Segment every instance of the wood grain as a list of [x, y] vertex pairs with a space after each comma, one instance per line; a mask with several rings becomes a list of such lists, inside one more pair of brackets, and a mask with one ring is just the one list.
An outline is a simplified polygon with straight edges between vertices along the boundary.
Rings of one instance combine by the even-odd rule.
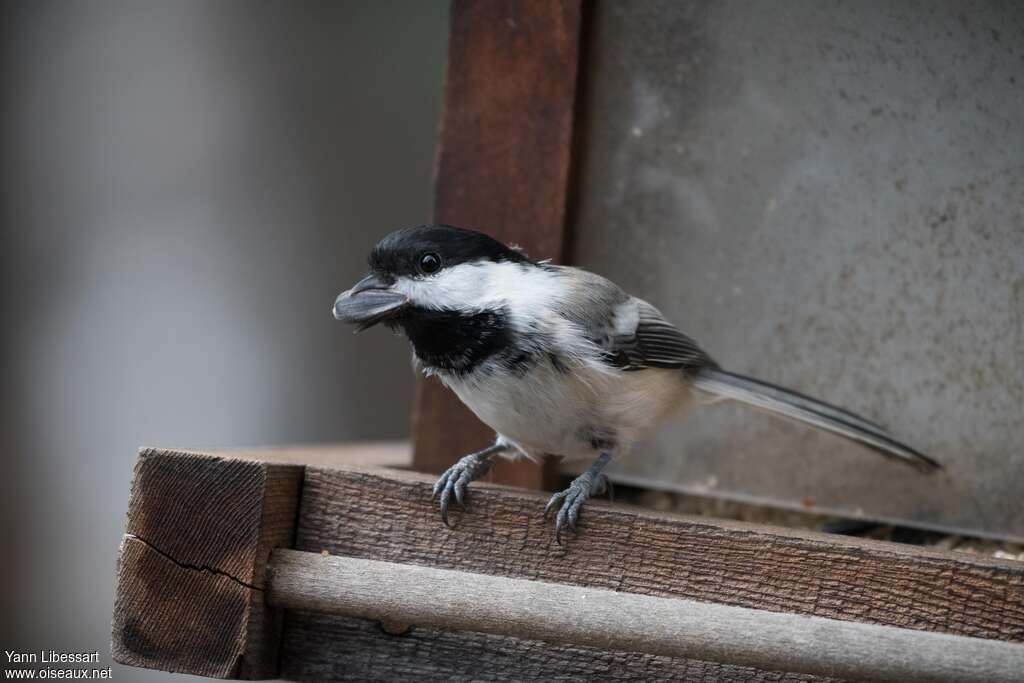
[[292, 545], [303, 467], [148, 448], [139, 454], [130, 498], [126, 535], [119, 562], [112, 635], [113, 659], [128, 665], [222, 678], [258, 679], [276, 676], [282, 614], [265, 607], [263, 593], [267, 558], [274, 547]]
[[[454, 1], [451, 9], [449, 51], [435, 187], [435, 221], [480, 230], [505, 242], [518, 244], [536, 258], [562, 259], [564, 248], [581, 20], [581, 0], [532, 1], [528, 0]], [[439, 474], [463, 455], [490, 445], [495, 435], [436, 380], [422, 379], [418, 385], [414, 418], [414, 454], [416, 470]], [[495, 468], [495, 481], [534, 488], [551, 487], [556, 477], [553, 463], [542, 468], [528, 463], [502, 462]]]
[[541, 640], [554, 645], [582, 646], [679, 658], [693, 658], [728, 664], [884, 683], [895, 680], [911, 683], [1019, 683], [1024, 667], [1024, 645], [938, 633], [591, 588], [284, 549], [272, 553], [266, 602], [275, 607], [415, 624], [435, 628]]
[[389, 634], [376, 621], [293, 610], [288, 610], [280, 664], [283, 677], [295, 681], [322, 682], [353, 681], [420, 681], [432, 683], [491, 681], [517, 683], [524, 681], [560, 681], [569, 683], [614, 682], [678, 681], [684, 683], [841, 683], [837, 679], [782, 672], [772, 672], [731, 665], [585, 647], [555, 647], [538, 640], [510, 638], [486, 634], [411, 627], [400, 635]]
[[246, 448], [179, 449], [179, 452], [201, 455], [209, 455], [224, 458], [255, 461], [273, 464], [288, 464], [297, 465], [386, 467], [408, 469], [412, 466], [411, 444], [407, 441], [368, 441], [366, 442], [338, 443]]
[[563, 547], [554, 543], [551, 525], [542, 521], [543, 497], [528, 492], [477, 483], [471, 489], [467, 512], [454, 515], [455, 529], [442, 526], [430, 496], [430, 478], [416, 473], [307, 468], [295, 549], [373, 559], [739, 606], [1024, 643], [1024, 564], [873, 541], [696, 518], [658, 514], [592, 501], [582, 514], [580, 533]]
[[815, 681], [823, 679], [728, 664], [546, 643], [534, 638], [512, 638], [469, 631], [455, 632], [391, 621], [386, 624], [288, 609], [281, 639], [276, 641], [281, 611], [264, 608], [265, 559], [273, 546], [289, 546], [301, 476], [305, 470], [294, 545], [304, 550], [649, 595], [679, 598], [1024, 643], [1024, 564], [886, 543], [649, 512], [594, 501], [584, 511], [579, 535], [560, 548], [541, 519], [544, 497], [507, 487], [473, 484], [467, 512], [454, 514], [455, 529], [442, 527], [430, 497], [431, 477], [408, 472], [339, 465], [336, 459], [303, 468], [297, 450], [259, 451], [269, 462], [149, 449], [139, 459], [119, 568], [112, 649], [117, 662], [215, 677], [259, 678], [275, 675], [274, 657], [281, 642], [281, 675], [294, 680], [672, 680]]

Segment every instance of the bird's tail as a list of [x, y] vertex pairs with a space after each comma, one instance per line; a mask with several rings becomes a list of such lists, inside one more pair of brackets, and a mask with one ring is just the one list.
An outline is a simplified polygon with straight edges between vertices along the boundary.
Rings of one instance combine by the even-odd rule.
[[847, 411], [790, 390], [755, 379], [713, 368], [704, 368], [695, 376], [694, 383], [697, 388], [716, 396], [741, 402], [757, 408], [817, 427], [863, 444], [884, 455], [905, 462], [925, 471], [941, 468], [939, 463], [916, 450], [896, 440], [881, 426]]

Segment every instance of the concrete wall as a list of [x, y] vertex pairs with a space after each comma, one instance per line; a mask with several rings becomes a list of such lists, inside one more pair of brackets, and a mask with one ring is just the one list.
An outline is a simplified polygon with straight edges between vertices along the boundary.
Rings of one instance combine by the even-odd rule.
[[621, 479], [748, 500], [1024, 538], [1024, 447], [1024, 5], [1016, 2], [704, 2], [596, 3], [584, 89], [586, 100], [574, 261], [610, 277], [656, 305], [725, 367], [815, 395], [880, 421], [905, 440], [947, 465], [947, 473], [926, 477], [832, 437], [730, 405], [710, 406], [638, 447], [636, 455], [615, 470]]

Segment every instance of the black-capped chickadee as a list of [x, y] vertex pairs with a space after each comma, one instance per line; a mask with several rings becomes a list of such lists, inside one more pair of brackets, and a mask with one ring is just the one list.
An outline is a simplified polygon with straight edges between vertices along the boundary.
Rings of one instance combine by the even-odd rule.
[[623, 456], [642, 433], [691, 406], [697, 393], [735, 400], [847, 437], [886, 455], [927, 470], [939, 467], [935, 461], [893, 438], [884, 428], [854, 414], [784, 388], [722, 370], [692, 339], [675, 328], [652, 304], [628, 294], [607, 279], [581, 269], [538, 261], [481, 233], [439, 224], [398, 230], [384, 237], [371, 251], [368, 275], [335, 299], [334, 317], [364, 329], [381, 322], [402, 331], [412, 343], [415, 364], [426, 374], [436, 376], [498, 435], [493, 446], [462, 458], [442, 475], [433, 489], [446, 525], [451, 498], [463, 505], [468, 484], [489, 470], [491, 456], [596, 458], [590, 468], [549, 500], [544, 514], [558, 506], [555, 534], [559, 542], [564, 528], [574, 529], [584, 500], [603, 491], [607, 482], [601, 471], [613, 457]]

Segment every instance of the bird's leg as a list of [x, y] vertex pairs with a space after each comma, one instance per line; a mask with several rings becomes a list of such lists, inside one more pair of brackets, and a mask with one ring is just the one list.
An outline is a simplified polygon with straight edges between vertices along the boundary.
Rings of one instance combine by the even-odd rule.
[[575, 530], [580, 510], [584, 502], [592, 495], [599, 495], [607, 489], [609, 483], [607, 477], [601, 472], [611, 459], [611, 453], [602, 453], [593, 463], [587, 471], [575, 478], [567, 489], [552, 496], [545, 509], [545, 519], [556, 504], [561, 504], [556, 520], [556, 527], [555, 532], [556, 542], [561, 545], [560, 539], [563, 528], [567, 527], [571, 530]]
[[479, 478], [489, 471], [492, 466], [490, 458], [494, 455], [508, 449], [509, 445], [499, 442], [490, 447], [463, 457], [443, 474], [434, 485], [433, 492], [433, 498], [440, 496], [439, 504], [442, 521], [446, 526], [450, 526], [448, 519], [449, 507], [453, 493], [457, 503], [464, 508], [466, 490], [469, 483]]

